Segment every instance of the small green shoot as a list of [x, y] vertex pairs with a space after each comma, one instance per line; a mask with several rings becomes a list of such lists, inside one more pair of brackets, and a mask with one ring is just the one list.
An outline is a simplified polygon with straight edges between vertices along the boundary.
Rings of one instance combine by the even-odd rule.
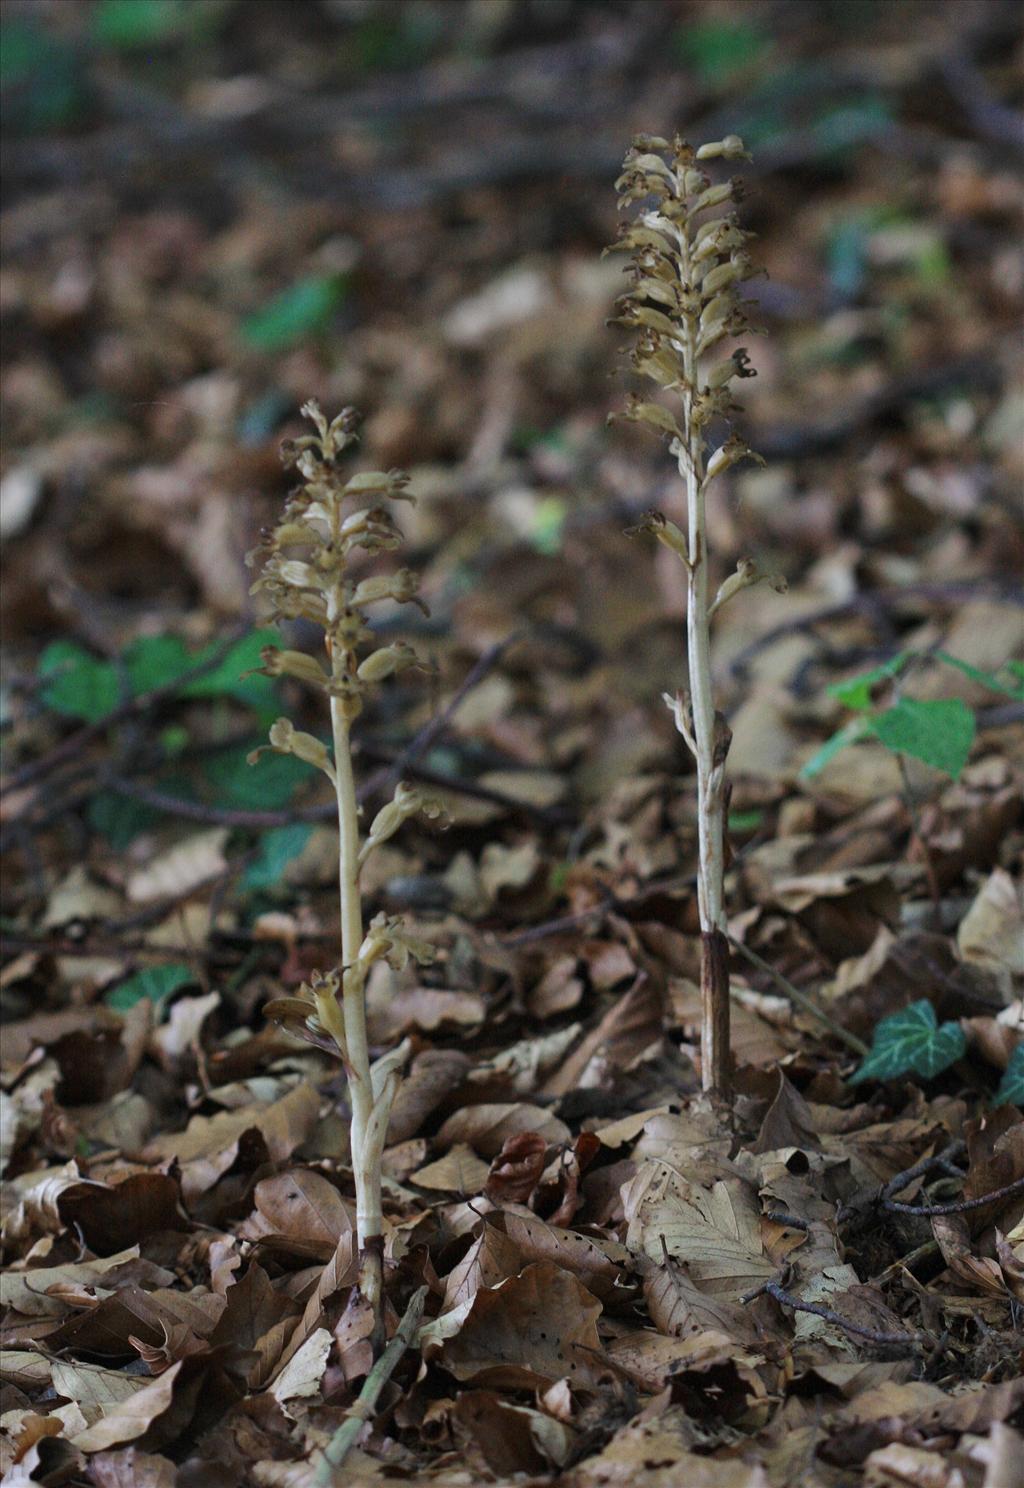
[[845, 746], [874, 737], [894, 753], [911, 756], [957, 779], [968, 759], [977, 728], [974, 711], [959, 698], [919, 700], [900, 696], [888, 707], [875, 703], [876, 689], [899, 678], [914, 663], [928, 660], [951, 666], [992, 691], [1024, 702], [1024, 667], [1010, 661], [996, 673], [985, 671], [940, 650], [924, 654], [902, 650], [879, 667], [828, 688], [829, 694], [859, 715], [830, 738], [801, 769], [802, 779], [814, 778]]

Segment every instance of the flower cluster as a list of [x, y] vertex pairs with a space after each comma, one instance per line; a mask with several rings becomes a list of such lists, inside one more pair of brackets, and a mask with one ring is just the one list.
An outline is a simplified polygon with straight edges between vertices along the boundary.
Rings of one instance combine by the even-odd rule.
[[632, 398], [620, 417], [640, 422], [667, 436], [683, 476], [695, 470], [703, 486], [741, 459], [753, 455], [742, 440], [732, 436], [704, 462], [708, 424], [735, 411], [730, 384], [753, 375], [746, 350], [740, 348], [724, 359], [712, 357], [723, 341], [750, 331], [740, 290], [743, 282], [757, 273], [745, 248], [752, 235], [740, 227], [734, 208], [743, 188], [738, 178], [714, 185], [700, 163], [712, 159], [750, 159], [737, 135], [695, 149], [682, 141], [643, 135], [636, 138], [616, 184], [620, 209], [641, 202], [643, 210], [622, 228], [618, 242], [610, 250], [631, 253], [631, 285], [620, 301], [617, 321], [640, 332], [630, 357], [634, 370], [683, 401], [681, 421], [663, 404]]
[[[278, 525], [261, 533], [261, 543], [247, 556], [247, 563], [261, 571], [251, 590], [264, 596], [275, 619], [305, 618], [324, 628], [328, 666], [302, 651], [265, 647], [260, 670], [269, 676], [291, 676], [320, 690], [328, 699], [334, 728], [333, 748], [281, 717], [270, 727], [269, 743], [249, 756], [252, 764], [266, 749], [294, 756], [323, 771], [339, 794], [343, 902], [353, 906], [358, 892], [358, 871], [369, 854], [414, 814], [440, 815], [440, 804], [414, 784], [399, 782], [392, 800], [377, 813], [363, 842], [359, 841], [349, 753], [349, 726], [361, 711], [368, 688], [420, 662], [412, 646], [401, 640], [377, 646], [365, 610], [386, 600], [421, 604], [416, 576], [410, 569], [358, 577], [351, 573], [352, 556], [395, 550], [403, 536], [385, 502], [413, 501], [403, 472], [366, 472], [344, 479], [337, 466], [355, 440], [356, 414], [348, 408], [328, 423], [316, 401], [309, 401], [302, 409], [317, 431], [281, 446], [285, 466], [296, 469], [303, 482], [289, 494]], [[305, 1035], [322, 1044], [326, 1032], [347, 1064], [350, 1057], [338, 998], [359, 999], [371, 962], [384, 956], [394, 965], [404, 965], [410, 953], [420, 960], [430, 959], [430, 948], [405, 936], [398, 921], [376, 918], [365, 938], [353, 930], [341, 971], [318, 975], [299, 995], [271, 1005], [271, 1012], [304, 1026]], [[352, 852], [345, 853], [345, 838], [354, 838]]]

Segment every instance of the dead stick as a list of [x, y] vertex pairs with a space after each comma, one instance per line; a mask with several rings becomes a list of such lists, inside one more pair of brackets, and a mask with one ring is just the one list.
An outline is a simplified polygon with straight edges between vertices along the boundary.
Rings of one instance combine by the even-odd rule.
[[870, 1049], [859, 1037], [840, 1025], [808, 996], [797, 988], [785, 977], [755, 952], [730, 934], [728, 940], [735, 950], [772, 978], [788, 998], [829, 1029], [835, 1037], [856, 1053], [866, 1057]]
[[1024, 1192], [1024, 1176], [1000, 1188], [983, 1195], [970, 1199], [962, 1199], [943, 1204], [925, 1205], [905, 1204], [889, 1198], [883, 1198], [883, 1207], [892, 1212], [918, 1216], [941, 1216], [964, 1213], [985, 1207], [992, 1202], [1013, 1197]]
[[366, 1422], [372, 1419], [380, 1394], [415, 1335], [421, 1318], [427, 1293], [427, 1287], [421, 1287], [412, 1297], [395, 1333], [367, 1376], [357, 1400], [348, 1412], [348, 1417], [333, 1435], [316, 1467], [313, 1479], [315, 1488], [330, 1488], [335, 1481], [335, 1471], [340, 1468]]
[[781, 1305], [796, 1311], [812, 1314], [838, 1327], [849, 1334], [864, 1338], [878, 1345], [888, 1345], [910, 1346], [916, 1349], [926, 1346], [929, 1340], [922, 1334], [884, 1332], [863, 1327], [849, 1321], [833, 1310], [820, 1305], [803, 1301], [784, 1290], [780, 1284], [774, 1281], [768, 1281], [742, 1297], [741, 1302], [748, 1303], [761, 1294], [769, 1295]]

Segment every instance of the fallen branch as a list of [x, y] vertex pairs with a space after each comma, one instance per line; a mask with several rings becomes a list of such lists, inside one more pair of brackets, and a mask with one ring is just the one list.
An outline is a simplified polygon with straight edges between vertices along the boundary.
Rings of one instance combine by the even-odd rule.
[[1018, 1194], [1024, 1194], [1024, 1176], [1006, 1185], [983, 1195], [970, 1199], [962, 1199], [943, 1204], [927, 1205], [918, 1205], [906, 1204], [887, 1198], [882, 1199], [883, 1207], [891, 1212], [922, 1217], [942, 1216], [965, 1213], [985, 1207], [991, 1203], [1013, 1197]]
[[743, 1296], [740, 1301], [747, 1304], [762, 1294], [770, 1296], [782, 1306], [819, 1317], [849, 1334], [862, 1338], [881, 1346], [908, 1346], [917, 1349], [929, 1346], [931, 1341], [925, 1335], [914, 1333], [896, 1333], [866, 1328], [849, 1321], [833, 1310], [818, 1304], [806, 1302], [786, 1291], [778, 1282], [768, 1281]]
[[313, 1479], [315, 1488], [329, 1488], [336, 1481], [335, 1476], [358, 1437], [364, 1424], [371, 1419], [384, 1386], [390, 1378], [402, 1356], [414, 1339], [423, 1312], [427, 1291], [424, 1285], [413, 1295], [395, 1333], [365, 1379], [360, 1395], [348, 1412], [348, 1417], [333, 1435], [316, 1467]]

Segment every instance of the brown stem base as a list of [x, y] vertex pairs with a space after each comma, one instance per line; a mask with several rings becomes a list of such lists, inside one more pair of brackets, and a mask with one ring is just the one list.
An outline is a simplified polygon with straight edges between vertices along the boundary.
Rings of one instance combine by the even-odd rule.
[[709, 932], [702, 932], [701, 981], [702, 1003], [702, 1086], [705, 1091], [715, 1092], [722, 1097], [727, 1096], [730, 1088], [730, 1008], [729, 995], [728, 938], [716, 929]]
[[382, 1356], [386, 1343], [386, 1335], [384, 1310], [383, 1265], [383, 1236], [378, 1235], [367, 1238], [360, 1253], [358, 1283], [361, 1294], [370, 1305], [373, 1316], [373, 1327], [370, 1337], [372, 1357], [375, 1362]]

